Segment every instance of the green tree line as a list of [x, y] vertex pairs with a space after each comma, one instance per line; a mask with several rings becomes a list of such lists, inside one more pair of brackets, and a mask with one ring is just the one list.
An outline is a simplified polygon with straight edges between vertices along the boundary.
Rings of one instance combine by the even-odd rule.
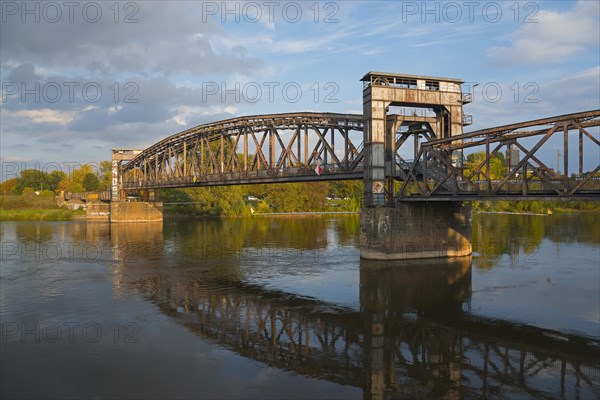
[[359, 211], [360, 207], [363, 187], [362, 181], [358, 180], [349, 181], [290, 183], [191, 188], [179, 189], [163, 189], [159, 191], [158, 198], [165, 203], [165, 211], [168, 213], [190, 215], [236, 216], [250, 215], [252, 213], [293, 212], [352, 211]]
[[34, 191], [50, 191], [57, 193], [61, 191], [77, 193], [87, 191], [100, 191], [110, 189], [111, 171], [111, 165], [110, 161], [102, 161], [100, 164], [100, 171], [95, 171], [91, 165], [87, 164], [75, 169], [68, 174], [63, 171], [57, 170], [47, 172], [35, 169], [26, 169], [20, 172], [19, 176], [14, 178], [8, 179], [4, 182], [0, 184], [0, 192], [3, 196], [12, 195], [22, 195], [24, 190], [28, 188]]
[[[48, 211], [59, 208], [54, 196], [62, 191], [77, 193], [87, 191], [106, 190], [110, 188], [111, 170], [111, 162], [103, 161], [100, 165], [100, 170], [95, 172], [91, 165], [87, 164], [75, 169], [68, 174], [58, 170], [47, 172], [35, 169], [26, 169], [20, 172], [18, 177], [8, 179], [0, 184], [0, 209], [4, 210], [2, 219], [66, 219], [65, 215], [55, 215], [57, 211], [50, 212]], [[46, 214], [21, 212], [14, 215], [7, 213], [6, 210], [35, 210], [39, 211], [46, 210]]]

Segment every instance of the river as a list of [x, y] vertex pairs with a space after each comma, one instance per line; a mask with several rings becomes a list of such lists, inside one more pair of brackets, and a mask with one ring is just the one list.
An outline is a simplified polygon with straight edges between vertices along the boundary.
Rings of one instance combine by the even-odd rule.
[[83, 222], [2, 222], [0, 230], [2, 265], [0, 270], [1, 398], [10, 398], [299, 398], [322, 399], [442, 398], [600, 398], [600, 213], [580, 213], [547, 216], [475, 215], [473, 221], [474, 255], [457, 259], [386, 262], [360, 260], [358, 216], [264, 217], [222, 219], [168, 220], [160, 224], [110, 224]]

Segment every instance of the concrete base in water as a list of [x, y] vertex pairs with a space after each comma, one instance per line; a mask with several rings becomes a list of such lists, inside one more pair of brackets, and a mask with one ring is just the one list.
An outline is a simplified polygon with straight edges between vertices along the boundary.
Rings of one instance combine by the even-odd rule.
[[362, 258], [378, 260], [411, 259], [464, 256], [472, 254], [471, 237], [471, 207], [457, 202], [442, 202], [420, 203], [399, 203], [396, 208], [388, 207], [362, 208], [360, 215], [361, 232], [360, 237], [360, 254]]
[[111, 202], [110, 207], [110, 222], [113, 223], [136, 222], [158, 222], [163, 221], [163, 206], [162, 202]]
[[110, 207], [109, 203], [103, 203], [100, 202], [96, 203], [88, 203], [86, 206], [86, 220], [108, 221], [110, 213]]

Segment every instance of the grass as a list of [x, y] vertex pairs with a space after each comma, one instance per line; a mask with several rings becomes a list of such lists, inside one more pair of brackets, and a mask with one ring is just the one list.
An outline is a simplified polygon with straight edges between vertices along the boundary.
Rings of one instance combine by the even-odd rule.
[[73, 216], [81, 214], [81, 211], [75, 211], [63, 209], [26, 209], [20, 210], [14, 209], [10, 210], [0, 209], [0, 221], [62, 221], [71, 220]]

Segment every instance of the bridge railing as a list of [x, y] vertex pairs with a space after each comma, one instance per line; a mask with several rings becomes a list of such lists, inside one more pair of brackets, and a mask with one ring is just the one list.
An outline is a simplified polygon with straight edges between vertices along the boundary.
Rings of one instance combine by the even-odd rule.
[[72, 192], [65, 192], [63, 196], [65, 200], [75, 199], [89, 202], [90, 201], [110, 201], [111, 197], [111, 193], [109, 189], [104, 191], [91, 191], [74, 193]]
[[160, 177], [157, 179], [148, 179], [146, 180], [129, 178], [124, 180], [124, 187], [127, 189], [139, 189], [151, 187], [173, 187], [218, 185], [256, 183], [278, 181], [284, 182], [320, 180], [353, 179], [361, 179], [363, 163], [359, 162], [344, 169], [337, 164], [322, 164], [311, 166], [302, 166], [273, 169], [246, 171], [235, 172], [201, 173], [196, 175], [192, 175], [177, 177]]

